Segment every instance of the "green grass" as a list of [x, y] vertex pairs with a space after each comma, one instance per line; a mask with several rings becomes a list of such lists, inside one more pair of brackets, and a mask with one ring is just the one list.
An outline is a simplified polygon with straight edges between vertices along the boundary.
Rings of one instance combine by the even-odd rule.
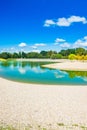
[[6, 59], [0, 58], [0, 61], [4, 62], [5, 61], [15, 61], [17, 60], [12, 58]]
[[17, 129], [10, 126], [5, 126], [7, 127], [2, 126], [4, 127], [0, 126], [0, 130], [17, 130]]
[[58, 126], [65, 126], [64, 123], [57, 123]]
[[85, 126], [79, 126], [83, 129], [81, 130], [87, 130], [87, 127]]
[[6, 59], [0, 58], [0, 61], [4, 62], [5, 60], [6, 62]]
[[[76, 129], [81, 130], [87, 130], [87, 126], [83, 125], [74, 124], [68, 125], [67, 125], [63, 123], [57, 123], [56, 126], [57, 124], [57, 128], [53, 129], [54, 128], [51, 129], [51, 126], [50, 129], [48, 125], [46, 129], [46, 127], [41, 127], [39, 124], [35, 130], [56, 130], [60, 130], [62, 127], [62, 130], [78, 130]], [[0, 128], [0, 130], [33, 130], [34, 127], [32, 126], [26, 126], [22, 128], [21, 126], [19, 129], [17, 128], [15, 128], [9, 125], [7, 126], [2, 125], [4, 126], [1, 125]], [[52, 126], [52, 124], [50, 125]]]
[[72, 124], [72, 126], [77, 127], [78, 127], [78, 124]]
[[48, 130], [46, 128], [42, 128], [42, 130]]

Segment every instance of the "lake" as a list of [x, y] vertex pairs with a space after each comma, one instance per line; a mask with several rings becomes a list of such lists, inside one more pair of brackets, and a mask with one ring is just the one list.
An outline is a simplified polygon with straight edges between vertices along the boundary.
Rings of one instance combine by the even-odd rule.
[[10, 61], [0, 62], [0, 77], [2, 77], [13, 81], [29, 83], [44, 84], [52, 84], [59, 85], [57, 84], [68, 85], [87, 85], [87, 72], [73, 71], [64, 71], [53, 69], [46, 68], [42, 67], [42, 65], [47, 64], [49, 64], [49, 62], [34, 62], [22, 61], [8, 60]]

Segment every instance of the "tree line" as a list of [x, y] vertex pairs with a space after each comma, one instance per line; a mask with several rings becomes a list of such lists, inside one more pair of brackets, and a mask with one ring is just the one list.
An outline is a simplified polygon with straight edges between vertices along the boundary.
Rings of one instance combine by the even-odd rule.
[[12, 53], [8, 52], [4, 52], [0, 53], [0, 58], [6, 59], [11, 58], [43, 58], [58, 59], [68, 59], [68, 58], [72, 60], [75, 59], [86, 59], [87, 57], [87, 50], [83, 48], [76, 48], [72, 49], [62, 50], [60, 52], [52, 51], [53, 50], [47, 51], [41, 51], [40, 53], [36, 52], [30, 52], [24, 53], [26, 52], [21, 52], [15, 53], [17, 52]]

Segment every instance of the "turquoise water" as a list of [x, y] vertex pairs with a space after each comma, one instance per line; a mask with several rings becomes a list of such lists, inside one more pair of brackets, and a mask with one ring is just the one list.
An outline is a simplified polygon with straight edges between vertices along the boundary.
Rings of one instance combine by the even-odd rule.
[[8, 61], [6, 62], [0, 62], [0, 77], [1, 77], [11, 80], [21, 82], [30, 83], [47, 84], [60, 84], [67, 85], [65, 84], [70, 85], [70, 84], [73, 85], [87, 85], [87, 72], [82, 72], [76, 71], [78, 72], [70, 71], [64, 71], [53, 69], [43, 68], [42, 65], [47, 64], [49, 63], [43, 62], [29, 62], [13, 61]]

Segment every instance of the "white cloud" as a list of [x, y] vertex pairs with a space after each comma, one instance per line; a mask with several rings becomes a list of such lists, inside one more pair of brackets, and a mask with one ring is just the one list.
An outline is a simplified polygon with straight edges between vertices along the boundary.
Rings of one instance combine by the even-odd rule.
[[59, 45], [59, 43], [57, 42], [55, 42], [54, 45]]
[[7, 51], [6, 48], [4, 48], [0, 51], [3, 52]]
[[12, 50], [12, 51], [16, 49], [13, 47], [11, 47], [10, 50]]
[[70, 16], [69, 18], [61, 17], [63, 18], [58, 18], [58, 20], [53, 21], [55, 20], [46, 20], [44, 26], [48, 27], [52, 25], [61, 26], [69, 27], [72, 23], [75, 23], [80, 22], [84, 24], [87, 24], [87, 19], [85, 17], [75, 16]]
[[69, 21], [65, 18], [59, 18], [57, 24], [56, 22], [57, 26], [70, 26], [70, 22], [67, 22]]
[[83, 39], [79, 39], [76, 41], [75, 42], [73, 45], [74, 48], [79, 47], [87, 47], [87, 37], [86, 35]]
[[40, 53], [40, 50], [33, 49], [32, 51], [31, 49], [31, 52], [35, 52]]
[[84, 38], [78, 39], [74, 42], [72, 43], [70, 43], [65, 40], [61, 38], [60, 40], [60, 38], [56, 38], [54, 45], [58, 45], [59, 47], [67, 49], [65, 48], [76, 48], [80, 47], [87, 48], [87, 36], [82, 37]]
[[56, 38], [55, 42], [57, 43], [61, 42], [65, 42], [66, 40], [60, 38]]
[[86, 37], [85, 35], [84, 40], [87, 40], [87, 36]]
[[44, 43], [37, 43], [33, 46], [40, 47], [46, 46], [46, 44]]
[[46, 20], [44, 26], [47, 27], [52, 26], [50, 25], [55, 25], [56, 23], [52, 20]]
[[81, 23], [86, 24], [87, 22], [86, 18], [85, 17], [75, 16], [71, 16], [71, 17], [67, 19], [69, 23], [78, 22], [83, 22]]
[[54, 45], [58, 45], [62, 48], [69, 48], [71, 46], [70, 43], [66, 42], [66, 40], [61, 38], [56, 38]]
[[30, 47], [33, 48], [34, 52], [38, 51], [34, 49], [37, 49], [39, 47], [43, 47], [47, 45], [44, 43], [36, 43], [32, 46]]
[[87, 47], [87, 42], [83, 42], [82, 40], [82, 42], [76, 41], [74, 45], [74, 47]]
[[87, 22], [86, 18], [84, 17], [76, 16], [72, 16], [68, 18], [66, 18], [62, 17], [64, 18], [59, 18], [57, 24], [59, 26], [69, 26], [73, 23], [78, 22], [83, 22], [81, 23], [86, 24]]
[[22, 47], [26, 47], [28, 45], [25, 43], [21, 43], [17, 46]]
[[66, 42], [62, 44], [60, 44], [60, 47], [65, 48], [69, 48], [70, 46], [70, 44]]
[[37, 49], [37, 46], [33, 45], [34, 46], [30, 46], [32, 47], [30, 48]]
[[35, 43], [35, 44], [30, 47], [34, 49], [34, 50], [38, 48], [39, 47], [43, 47], [47, 45], [44, 43]]

